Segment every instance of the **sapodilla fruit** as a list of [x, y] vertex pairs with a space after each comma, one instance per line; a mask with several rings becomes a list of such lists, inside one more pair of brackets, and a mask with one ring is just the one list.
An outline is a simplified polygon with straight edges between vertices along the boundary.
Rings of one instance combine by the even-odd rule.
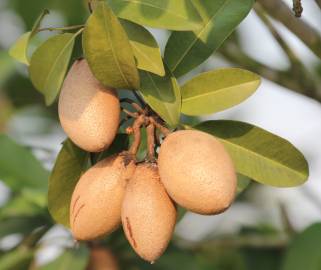
[[86, 269], [87, 270], [119, 270], [118, 264], [116, 259], [115, 257], [110, 250], [105, 248], [99, 247], [95, 247], [91, 249], [89, 263]]
[[138, 255], [147, 261], [153, 262], [160, 257], [165, 250], [171, 238], [175, 226], [176, 218], [176, 210], [174, 205], [165, 190], [160, 180], [157, 167], [156, 165], [146, 163], [137, 166], [134, 174], [127, 187], [123, 203], [121, 216], [124, 231], [127, 238], [131, 245]]
[[193, 130], [185, 130], [181, 131], [177, 131], [167, 136], [161, 146], [158, 158], [158, 162], [160, 177], [168, 193], [174, 201], [183, 207], [193, 212], [207, 215], [220, 213], [226, 210], [231, 204], [235, 196], [237, 183], [237, 179], [234, 167], [231, 158], [220, 141], [214, 137], [204, 132]]
[[99, 152], [107, 149], [114, 139], [118, 129], [120, 114], [120, 105], [116, 90], [111, 88], [105, 88], [93, 75], [88, 65], [86, 60], [82, 59], [75, 62], [71, 68], [63, 84], [59, 100], [59, 114], [60, 122], [64, 130], [71, 140], [82, 149], [91, 152]]
[[125, 153], [109, 157], [99, 162], [83, 174], [76, 186], [72, 196], [70, 207], [70, 224], [72, 233], [75, 239], [80, 240], [92, 240], [107, 235], [117, 228], [121, 221], [121, 208], [127, 182], [135, 171], [135, 163], [129, 154], [123, 154]]

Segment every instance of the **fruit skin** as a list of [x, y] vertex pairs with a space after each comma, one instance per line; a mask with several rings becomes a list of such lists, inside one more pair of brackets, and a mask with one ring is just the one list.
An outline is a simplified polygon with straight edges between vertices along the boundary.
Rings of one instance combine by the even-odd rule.
[[91, 249], [91, 250], [89, 263], [86, 269], [87, 270], [119, 270], [118, 264], [116, 259], [115, 257], [110, 250], [105, 248], [99, 247], [95, 247]]
[[176, 210], [174, 205], [169, 197], [160, 181], [157, 166], [148, 163], [138, 165], [133, 176], [130, 180], [126, 190], [122, 208], [122, 222], [124, 231], [127, 238], [131, 245], [138, 255], [147, 261], [153, 262], [160, 257], [165, 250], [171, 238], [175, 226], [176, 218]]
[[75, 239], [80, 240], [92, 240], [107, 235], [117, 228], [121, 221], [121, 208], [127, 182], [134, 172], [135, 168], [135, 163], [129, 155], [123, 154], [108, 157], [99, 162], [83, 174], [76, 186], [72, 196], [70, 207], [70, 224], [72, 233]]
[[237, 178], [232, 160], [221, 142], [214, 137], [204, 132], [192, 130], [177, 131], [171, 134], [166, 138], [161, 146], [158, 158], [159, 173], [162, 181], [168, 193], [176, 203], [193, 212], [207, 215], [220, 213], [226, 210], [230, 206], [234, 199], [237, 185]]
[[71, 68], [64, 82], [59, 99], [58, 109], [60, 121], [63, 128], [66, 133], [74, 143], [84, 150], [91, 152], [99, 152], [107, 149], [114, 139], [118, 129], [120, 114], [120, 105], [116, 90], [111, 88], [105, 88], [92, 74], [86, 60], [82, 59], [75, 62]]

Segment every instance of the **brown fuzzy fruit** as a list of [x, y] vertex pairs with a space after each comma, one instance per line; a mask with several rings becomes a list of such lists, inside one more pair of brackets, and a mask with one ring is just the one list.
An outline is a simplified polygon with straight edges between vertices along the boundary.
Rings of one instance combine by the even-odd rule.
[[148, 261], [153, 262], [160, 257], [165, 250], [171, 238], [175, 226], [176, 218], [176, 210], [174, 205], [169, 197], [160, 181], [157, 166], [149, 164], [141, 164], [137, 166], [134, 174], [127, 187], [122, 208], [122, 222], [124, 231], [128, 240], [133, 248], [139, 256]]
[[158, 161], [159, 171], [161, 180], [170, 196], [181, 206], [191, 211], [201, 214], [217, 214], [222, 212], [230, 206], [235, 196], [237, 181], [235, 170], [231, 158], [220, 141], [214, 137], [204, 132], [193, 130], [176, 131], [166, 138], [161, 146]]
[[134, 172], [135, 168], [135, 164], [133, 160], [128, 157], [125, 153], [120, 155], [112, 156], [101, 161], [87, 171], [80, 179], [76, 186], [72, 196], [70, 207], [70, 224], [72, 233], [75, 239], [80, 240], [92, 240], [108, 234], [117, 228], [121, 221], [121, 208], [127, 182]]
[[120, 114], [120, 103], [115, 89], [108, 89], [101, 85], [91, 72], [86, 60], [79, 60], [74, 63], [65, 80], [62, 88], [59, 100], [59, 116], [61, 124], [64, 130], [73, 142], [81, 148], [90, 152], [99, 152], [109, 147], [114, 139], [118, 129]]
[[109, 249], [104, 248], [100, 247], [95, 247], [91, 250], [89, 263], [87, 267], [87, 270], [119, 270], [118, 264], [116, 259]]

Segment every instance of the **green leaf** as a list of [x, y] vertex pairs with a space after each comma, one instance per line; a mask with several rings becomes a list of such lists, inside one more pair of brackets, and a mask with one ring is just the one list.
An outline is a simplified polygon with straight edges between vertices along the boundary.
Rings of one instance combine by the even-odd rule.
[[176, 127], [179, 122], [181, 106], [181, 95], [179, 86], [175, 78], [167, 68], [166, 70], [166, 75], [162, 77], [143, 71], [140, 72], [141, 82], [141, 86], [140, 90], [145, 100], [153, 110], [159, 114], [166, 123], [172, 127]]
[[49, 180], [48, 205], [49, 211], [55, 221], [68, 227], [69, 225], [69, 208], [72, 194], [75, 187], [79, 179], [87, 164], [89, 154], [82, 150], [76, 146], [69, 140], [65, 141], [61, 150], [58, 156]]
[[136, 60], [136, 64], [139, 69], [151, 72], [160, 76], [165, 76], [165, 71], [161, 54], [160, 50], [156, 41], [151, 33], [146, 29], [142, 26], [125, 20], [121, 20], [121, 23], [125, 30], [130, 40], [130, 43], [133, 49], [133, 52]]
[[288, 141], [260, 128], [247, 123], [235, 121], [229, 121], [222, 120], [218, 121], [210, 121], [199, 124], [195, 128], [211, 134], [221, 139], [232, 158], [238, 172], [246, 176], [263, 184], [279, 187], [291, 187], [303, 184], [307, 179], [309, 172], [308, 165], [303, 155]]
[[285, 258], [282, 270], [317, 270], [321, 269], [321, 252], [320, 254], [321, 246], [321, 222], [313, 225], [308, 228], [302, 233], [298, 235], [290, 245]]
[[157, 28], [162, 28], [180, 31], [199, 29], [202, 25], [202, 20], [197, 11], [189, 0], [134, 0], [106, 0], [118, 17], [132, 21], [139, 24]]
[[9, 51], [10, 56], [17, 60], [18, 61], [24, 64], [29, 65], [29, 58], [27, 54], [27, 49], [29, 44], [30, 36], [31, 32], [27, 32], [25, 33], [17, 39], [17, 40], [12, 46]]
[[182, 113], [189, 115], [202, 115], [215, 113], [227, 109], [240, 103], [253, 94], [260, 84], [260, 77], [252, 72], [236, 68], [225, 68], [203, 73], [195, 77], [182, 86]]
[[83, 48], [85, 56], [94, 75], [102, 84], [108, 87], [132, 89], [139, 89], [139, 77], [137, 68], [135, 62], [133, 51], [125, 31], [117, 18], [109, 7], [103, 2], [99, 1], [94, 11], [87, 21], [83, 36]]
[[182, 76], [205, 61], [209, 57], [213, 54], [215, 50], [219, 48], [224, 41], [233, 31], [240, 22], [244, 19], [251, 9], [254, 2], [254, 0], [244, 0], [240, 1], [230, 0], [191, 0], [200, 14], [204, 22], [204, 26], [200, 29], [192, 32], [173, 32], [168, 41], [165, 51], [165, 61], [176, 77]]
[[30, 77], [34, 85], [45, 97], [46, 104], [51, 105], [55, 100], [61, 88], [64, 78], [66, 74], [73, 49], [76, 36], [81, 33], [81, 30], [75, 34], [67, 33], [61, 34], [50, 38], [41, 45], [37, 49], [32, 56], [29, 69]]
[[3, 270], [24, 270], [29, 269], [29, 267], [33, 259], [34, 253], [34, 251], [32, 250], [21, 247], [21, 248], [16, 249], [0, 257], [0, 269]]
[[89, 253], [88, 249], [82, 246], [83, 247], [81, 247], [77, 249], [71, 249], [67, 250], [60, 256], [55, 260], [47, 265], [45, 265], [39, 268], [39, 270], [73, 270], [71, 269], [78, 270], [85, 270], [89, 260]]
[[33, 36], [35, 36], [40, 26], [41, 22], [46, 15], [49, 14], [49, 10], [44, 10], [40, 16], [39, 16], [34, 25], [31, 31], [28, 32], [22, 35], [12, 46], [9, 51], [10, 56], [14, 58], [18, 61], [27, 65], [29, 65], [29, 60], [28, 51], [29, 43]]
[[8, 137], [2, 134], [0, 137], [0, 179], [5, 182], [5, 184], [15, 191], [20, 191], [25, 188], [28, 189], [35, 189], [43, 191], [47, 189], [47, 185], [48, 173], [44, 168], [40, 162], [34, 156], [31, 151], [18, 144]]
[[237, 186], [237, 193], [238, 195], [242, 193], [250, 184], [251, 183], [251, 179], [246, 176], [243, 175], [239, 173], [237, 175], [237, 181], [238, 179]]

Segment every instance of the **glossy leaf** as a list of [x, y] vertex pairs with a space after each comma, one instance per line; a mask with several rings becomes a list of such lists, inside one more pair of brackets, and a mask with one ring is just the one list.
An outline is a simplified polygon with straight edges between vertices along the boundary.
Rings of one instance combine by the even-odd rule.
[[221, 120], [219, 121], [210, 121], [199, 124], [195, 128], [211, 134], [221, 139], [234, 162], [237, 171], [246, 176], [261, 183], [273, 186], [282, 187], [291, 187], [303, 184], [307, 179], [309, 172], [307, 163], [303, 155], [288, 141], [260, 128], [247, 123], [235, 121], [227, 121]]
[[297, 236], [291, 244], [285, 256], [285, 260], [283, 265], [282, 270], [303, 270], [301, 269], [310, 270], [317, 270], [321, 269], [321, 252], [320, 254], [321, 246], [321, 223], [316, 224], [312, 225], [303, 232]]
[[130, 40], [130, 43], [133, 49], [133, 52], [136, 60], [136, 64], [139, 69], [151, 72], [158, 75], [163, 76], [165, 75], [165, 71], [161, 54], [160, 50], [156, 41], [151, 33], [146, 29], [142, 26], [125, 20], [121, 20], [121, 23], [125, 30]]
[[45, 97], [46, 104], [51, 105], [55, 100], [60, 90], [67, 71], [76, 37], [80, 32], [75, 33], [77, 34], [65, 33], [50, 38], [41, 45], [37, 49], [32, 56], [29, 69], [30, 77], [34, 85]]
[[99, 1], [94, 11], [87, 21], [83, 36], [83, 48], [85, 56], [94, 75], [101, 83], [108, 87], [132, 89], [139, 89], [139, 77], [137, 68], [135, 62], [133, 51], [128, 39], [127, 35], [121, 24], [110, 8], [103, 2]]
[[81, 248], [67, 250], [60, 256], [52, 262], [39, 268], [39, 270], [70, 270], [74, 269], [81, 270], [85, 270], [89, 260], [89, 254], [88, 249], [84, 247], [79, 247]]
[[27, 54], [27, 50], [30, 38], [30, 36], [31, 32], [26, 32], [16, 40], [16, 41], [12, 46], [9, 51], [10, 56], [14, 58], [16, 60], [24, 64], [29, 65], [29, 58]]
[[162, 28], [181, 31], [199, 29], [202, 24], [202, 20], [197, 11], [190, 1], [190, 0], [136, 0], [106, 0], [118, 17], [132, 21], [139, 24], [157, 28]]
[[48, 10], [44, 10], [40, 16], [39, 16], [34, 25], [31, 31], [28, 32], [24, 34], [20, 37], [18, 39], [12, 46], [9, 51], [10, 56], [14, 58], [18, 61], [27, 65], [29, 65], [29, 57], [28, 52], [29, 44], [31, 39], [37, 32], [43, 19], [49, 12]]
[[244, 0], [240, 1], [230, 0], [191, 0], [200, 14], [204, 22], [203, 28], [192, 32], [173, 32], [168, 41], [165, 52], [165, 61], [176, 77], [182, 76], [205, 61], [209, 57], [213, 54], [214, 51], [220, 47], [223, 42], [233, 31], [236, 27], [245, 17], [251, 9], [255, 1], [253, 0]]
[[166, 75], [162, 77], [143, 71], [140, 73], [141, 79], [141, 86], [140, 90], [145, 100], [154, 111], [158, 113], [167, 124], [173, 127], [175, 127], [179, 122], [181, 106], [181, 98], [180, 89], [175, 77], [171, 74], [169, 70], [166, 70]]
[[7, 185], [12, 189], [16, 191], [20, 191], [25, 188], [28, 189], [33, 189], [45, 191], [47, 187], [48, 172], [44, 168], [40, 162], [34, 156], [31, 151], [20, 145], [15, 142], [7, 136], [2, 134], [0, 137], [0, 178]]
[[246, 176], [243, 175], [238, 173], [237, 176], [237, 181], [238, 179], [237, 186], [237, 192], [238, 196], [240, 194], [247, 189], [247, 188], [250, 184], [251, 183], [251, 179]]
[[48, 205], [49, 211], [52, 216], [56, 222], [64, 225], [68, 227], [69, 225], [69, 209], [71, 198], [74, 188], [78, 181], [81, 175], [86, 167], [88, 160], [88, 154], [76, 146], [69, 140], [65, 141], [61, 150], [58, 156], [54, 167], [49, 180]]
[[0, 269], [3, 270], [24, 270], [29, 269], [29, 267], [33, 259], [34, 253], [34, 251], [32, 250], [21, 247], [21, 248], [16, 249], [0, 257]]
[[240, 103], [253, 94], [260, 84], [260, 77], [252, 72], [236, 68], [225, 68], [203, 73], [195, 77], [183, 85], [181, 89], [182, 97], [182, 113], [189, 115], [202, 115], [215, 113], [227, 109]]

